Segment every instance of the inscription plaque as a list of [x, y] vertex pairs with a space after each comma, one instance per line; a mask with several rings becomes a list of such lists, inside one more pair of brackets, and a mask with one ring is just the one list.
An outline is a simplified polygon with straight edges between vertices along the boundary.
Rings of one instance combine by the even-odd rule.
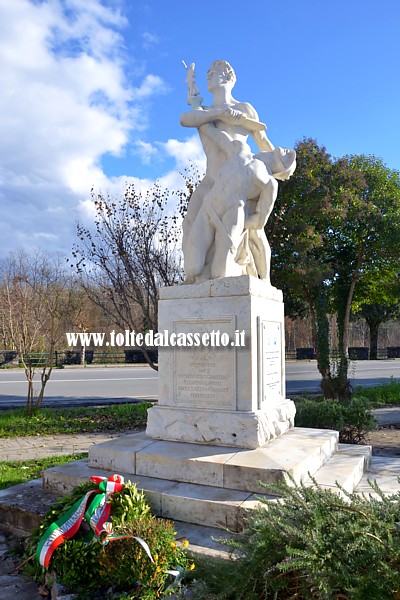
[[[174, 348], [174, 401], [176, 405], [194, 408], [209, 408], [227, 410], [236, 409], [236, 349], [230, 345], [223, 347], [213, 347], [200, 345], [181, 348]], [[235, 323], [235, 317], [223, 317], [212, 319], [191, 319], [174, 321], [174, 329], [175, 333], [196, 334], [202, 337], [205, 333], [213, 336], [212, 332], [218, 332], [228, 334], [230, 340], [234, 341]], [[216, 333], [213, 339], [217, 339]]]
[[282, 400], [283, 396], [282, 367], [282, 328], [280, 322], [259, 320], [259, 348], [260, 358], [259, 362], [260, 368], [260, 389], [259, 400], [261, 403]]

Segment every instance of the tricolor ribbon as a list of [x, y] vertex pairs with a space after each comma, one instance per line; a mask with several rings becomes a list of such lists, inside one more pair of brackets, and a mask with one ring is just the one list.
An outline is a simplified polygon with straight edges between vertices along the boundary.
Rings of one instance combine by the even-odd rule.
[[112, 525], [108, 520], [110, 515], [111, 507], [110, 499], [112, 494], [123, 489], [124, 485], [124, 477], [115, 474], [108, 478], [93, 476], [89, 479], [98, 485], [99, 489], [92, 490], [74, 504], [56, 521], [50, 525], [40, 540], [36, 552], [36, 558], [42, 566], [48, 567], [52, 555], [58, 546], [75, 535], [84, 519], [90, 526], [91, 530], [90, 539], [94, 537], [103, 544], [107, 542], [112, 532]]

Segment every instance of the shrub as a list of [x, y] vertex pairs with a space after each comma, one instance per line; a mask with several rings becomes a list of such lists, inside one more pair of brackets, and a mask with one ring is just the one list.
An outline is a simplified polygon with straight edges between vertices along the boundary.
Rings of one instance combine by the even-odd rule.
[[367, 398], [354, 396], [348, 403], [343, 404], [344, 418], [344, 427], [340, 430], [339, 439], [341, 443], [366, 443], [366, 435], [375, 428], [376, 424], [375, 419], [371, 413], [371, 407]]
[[[128, 481], [121, 492], [117, 492], [111, 496], [112, 507], [111, 514], [114, 534], [120, 537], [102, 545], [95, 540], [88, 543], [85, 539], [85, 523], [75, 537], [66, 541], [55, 550], [48, 569], [44, 569], [36, 563], [28, 567], [28, 573], [43, 583], [47, 572], [56, 571], [58, 581], [75, 593], [79, 593], [84, 597], [89, 597], [95, 592], [111, 588], [115, 591], [126, 593], [125, 598], [145, 598], [149, 600], [161, 597], [171, 581], [171, 577], [166, 571], [173, 569], [183, 573], [191, 568], [186, 553], [176, 541], [173, 523], [153, 516], [142, 492], [134, 485]], [[96, 489], [96, 485], [89, 482], [77, 487], [74, 491], [54, 504], [40, 526], [29, 538], [27, 548], [28, 554], [33, 554], [42, 535], [53, 521], [91, 489]], [[143, 548], [132, 536], [142, 538], [149, 546], [154, 562], [150, 560]]]
[[336, 400], [330, 400], [319, 397], [317, 398], [300, 398], [295, 400], [296, 410], [295, 425], [299, 427], [306, 427], [324, 429], [331, 429], [339, 431], [339, 440], [343, 443], [358, 443], [365, 442], [367, 433], [373, 429], [375, 425], [375, 421], [370, 411], [370, 405], [367, 399], [360, 397], [354, 397], [346, 402], [340, 402]]
[[281, 496], [283, 501], [273, 501], [261, 500], [261, 507], [249, 513], [248, 524], [244, 532], [227, 542], [239, 557], [229, 565], [229, 577], [224, 578], [225, 590], [218, 589], [216, 581], [203, 597], [230, 600], [349, 600], [394, 600], [400, 597], [400, 492], [386, 498], [375, 484], [376, 499], [352, 494], [343, 499], [327, 489], [282, 484], [265, 487]]

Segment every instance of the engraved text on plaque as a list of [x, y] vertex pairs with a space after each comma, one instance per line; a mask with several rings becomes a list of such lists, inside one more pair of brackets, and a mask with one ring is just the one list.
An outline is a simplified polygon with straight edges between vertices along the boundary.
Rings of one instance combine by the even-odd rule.
[[[176, 405], [194, 408], [208, 408], [228, 410], [236, 410], [236, 374], [235, 370], [236, 358], [234, 347], [215, 347], [199, 345], [192, 347], [174, 348], [174, 401]], [[234, 340], [235, 322], [235, 317], [223, 317], [212, 319], [190, 319], [178, 321], [174, 321], [174, 332], [179, 333], [197, 333], [201, 335], [217, 331], [228, 334], [231, 340]]]

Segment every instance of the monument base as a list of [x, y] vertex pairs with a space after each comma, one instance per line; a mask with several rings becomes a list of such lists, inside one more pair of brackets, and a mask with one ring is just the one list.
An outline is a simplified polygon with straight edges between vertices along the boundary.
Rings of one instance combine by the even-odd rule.
[[154, 439], [225, 446], [240, 448], [254, 449], [262, 446], [265, 442], [277, 437], [289, 430], [293, 426], [296, 409], [294, 404], [291, 400], [287, 400], [266, 412], [260, 411], [254, 412], [237, 412], [191, 409], [184, 409], [161, 406], [153, 406], [148, 412], [147, 435]]
[[159, 347], [159, 404], [148, 411], [147, 435], [154, 439], [255, 449], [289, 430], [294, 424], [295, 404], [285, 396], [284, 308], [281, 291], [250, 275], [211, 280], [197, 284], [161, 288], [159, 304], [159, 332], [180, 341], [182, 345]]
[[124, 435], [119, 438], [89, 447], [89, 458], [46, 470], [43, 479], [43, 488], [47, 491], [64, 494], [93, 475], [108, 477], [114, 472], [122, 475], [143, 490], [154, 514], [177, 521], [227, 529], [237, 531], [241, 529], [248, 512], [258, 506], [260, 495], [272, 493], [259, 482], [272, 483], [283, 481], [316, 485], [342, 495], [353, 492], [370, 461], [371, 447], [338, 444], [338, 432], [295, 427], [259, 448], [253, 450], [154, 440], [142, 433]]

